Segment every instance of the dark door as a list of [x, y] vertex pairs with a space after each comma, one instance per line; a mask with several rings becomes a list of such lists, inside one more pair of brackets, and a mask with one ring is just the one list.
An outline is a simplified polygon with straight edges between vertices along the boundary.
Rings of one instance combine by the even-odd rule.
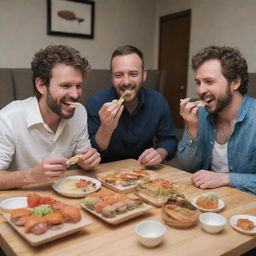
[[180, 116], [179, 111], [179, 107], [180, 99], [186, 98], [187, 80], [189, 57], [190, 24], [191, 22], [191, 10], [187, 10], [181, 12], [161, 17], [160, 18], [160, 31], [159, 54], [159, 69], [167, 71], [167, 82], [164, 94], [171, 107], [172, 115], [173, 120], [177, 128], [184, 128], [183, 120]]

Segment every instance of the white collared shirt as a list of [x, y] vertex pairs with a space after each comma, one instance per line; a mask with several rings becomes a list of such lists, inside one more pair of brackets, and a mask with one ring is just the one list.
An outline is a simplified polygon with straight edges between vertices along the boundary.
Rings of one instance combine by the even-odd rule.
[[40, 111], [37, 98], [35, 97], [31, 97], [24, 100], [14, 101], [2, 109], [0, 111], [0, 170], [19, 170], [33, 167], [44, 159], [47, 158], [61, 156], [68, 158], [77, 153], [83, 150], [91, 147], [87, 127], [87, 113], [84, 107], [80, 104], [76, 109], [72, 118], [68, 119], [61, 119], [55, 134], [43, 120]]

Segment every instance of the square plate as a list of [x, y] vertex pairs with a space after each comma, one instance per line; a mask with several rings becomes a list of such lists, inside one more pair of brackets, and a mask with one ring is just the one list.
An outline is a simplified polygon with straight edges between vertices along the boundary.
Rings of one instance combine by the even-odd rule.
[[101, 214], [91, 209], [84, 205], [84, 203], [80, 203], [81, 207], [88, 211], [99, 218], [108, 223], [114, 225], [122, 223], [130, 219], [134, 218], [143, 214], [150, 209], [154, 207], [144, 203], [142, 203], [143, 207], [137, 208], [134, 209], [122, 214], [120, 214], [114, 217], [110, 218], [105, 217]]
[[16, 226], [10, 219], [10, 214], [8, 213], [3, 213], [3, 216], [10, 225], [26, 240], [33, 246], [37, 246], [54, 240], [68, 235], [71, 234], [80, 230], [91, 223], [92, 222], [82, 216], [82, 219], [77, 223], [64, 223], [64, 227], [58, 230], [53, 230], [49, 229], [44, 233], [40, 235], [36, 235], [31, 233], [25, 233], [24, 228], [25, 227]]
[[[119, 172], [129, 173], [133, 174], [133, 171], [142, 171], [147, 173], [149, 177], [148, 178], [147, 182], [159, 176], [156, 172], [147, 170], [133, 169], [120, 168], [120, 169], [104, 172], [97, 175], [97, 177], [101, 182], [104, 186], [110, 189], [120, 193], [129, 193], [134, 191], [136, 186], [141, 183], [145, 183], [144, 182], [141, 178], [141, 180], [137, 180], [131, 181], [134, 183], [132, 184], [127, 186], [123, 186], [119, 184], [112, 184], [105, 181], [105, 177], [106, 177], [113, 174], [114, 175], [115, 175]], [[128, 172], [125, 171], [127, 170]]]

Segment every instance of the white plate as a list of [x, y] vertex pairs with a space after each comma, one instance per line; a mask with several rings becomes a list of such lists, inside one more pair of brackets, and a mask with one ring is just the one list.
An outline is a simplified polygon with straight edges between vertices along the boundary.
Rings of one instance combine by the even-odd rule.
[[[63, 178], [62, 178], [53, 182], [52, 186], [55, 191], [64, 196], [69, 197], [77, 197], [75, 198], [83, 197], [88, 194], [92, 192], [97, 191], [101, 186], [101, 182], [93, 178], [86, 176], [68, 176]], [[74, 193], [64, 192], [58, 189], [60, 183], [64, 181], [70, 179], [81, 179], [93, 182], [96, 186], [94, 190], [88, 191], [90, 192]]]
[[23, 208], [29, 207], [28, 206], [27, 201], [27, 197], [15, 197], [11, 198], [4, 200], [1, 202], [0, 201], [0, 206], [4, 211], [8, 212], [14, 209]]
[[[231, 217], [229, 221], [230, 224], [233, 228], [242, 233], [250, 235], [255, 235], [256, 233], [256, 216], [248, 215], [235, 215]], [[244, 230], [240, 228], [236, 225], [238, 219], [247, 219], [251, 221], [253, 221], [255, 226], [253, 230], [250, 231]]]
[[[201, 196], [203, 196], [201, 195], [199, 195], [198, 196], [192, 199], [191, 203], [197, 208], [201, 211], [204, 212], [218, 212], [222, 210], [225, 206], [225, 204], [223, 200], [219, 199], [218, 200], [218, 207], [215, 209], [210, 209], [202, 208], [198, 206], [197, 207], [196, 200]], [[206, 194], [202, 194], [204, 195], [208, 195]]]

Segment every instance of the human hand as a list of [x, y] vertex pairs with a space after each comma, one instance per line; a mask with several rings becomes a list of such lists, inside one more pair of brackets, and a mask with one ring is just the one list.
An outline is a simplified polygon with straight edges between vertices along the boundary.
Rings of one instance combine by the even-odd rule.
[[93, 148], [90, 148], [80, 152], [78, 153], [82, 156], [80, 156], [78, 161], [77, 164], [82, 167], [82, 168], [86, 170], [95, 167], [100, 163], [101, 159], [100, 155], [97, 151], [97, 150]]
[[198, 132], [199, 122], [197, 114], [198, 112], [198, 106], [194, 103], [189, 101], [190, 99], [191, 98], [187, 98], [180, 101], [180, 114], [183, 118], [186, 126], [187, 131], [192, 138], [196, 138], [198, 136]]
[[138, 159], [138, 160], [141, 165], [148, 166], [152, 166], [161, 163], [163, 159], [161, 155], [157, 150], [153, 148], [148, 148], [150, 149], [147, 149], [142, 153]]
[[202, 189], [211, 188], [215, 188], [226, 185], [229, 185], [230, 181], [230, 175], [227, 173], [221, 173], [210, 171], [204, 170], [200, 170], [192, 175], [192, 183], [197, 187]]
[[106, 102], [102, 107], [99, 112], [99, 116], [101, 121], [101, 126], [109, 130], [114, 131], [116, 128], [120, 117], [124, 108], [125, 107], [121, 104], [117, 104], [114, 102]]
[[65, 171], [69, 165], [67, 163], [67, 159], [64, 157], [57, 157], [53, 158], [48, 158], [39, 163], [33, 168], [29, 169], [29, 175], [28, 175], [31, 182], [29, 183], [37, 183], [53, 181], [57, 179], [64, 174]]

